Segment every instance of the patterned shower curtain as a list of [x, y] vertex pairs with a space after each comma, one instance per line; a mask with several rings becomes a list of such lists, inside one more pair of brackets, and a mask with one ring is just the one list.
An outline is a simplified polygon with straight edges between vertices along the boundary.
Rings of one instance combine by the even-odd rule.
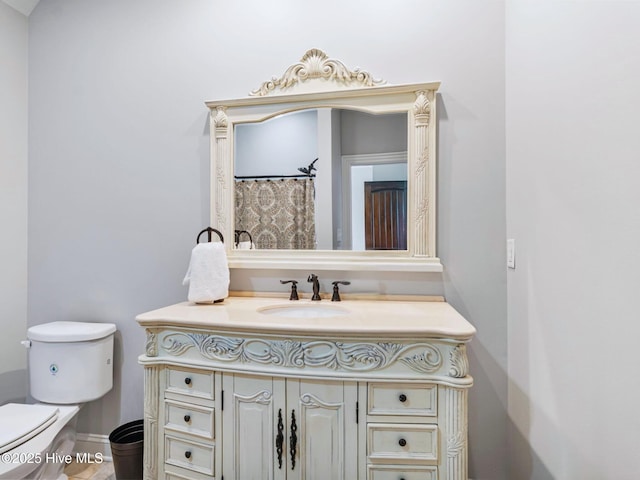
[[236, 181], [235, 188], [235, 230], [248, 230], [257, 249], [315, 249], [316, 240], [315, 227], [314, 186], [312, 178], [283, 178], [285, 179]]

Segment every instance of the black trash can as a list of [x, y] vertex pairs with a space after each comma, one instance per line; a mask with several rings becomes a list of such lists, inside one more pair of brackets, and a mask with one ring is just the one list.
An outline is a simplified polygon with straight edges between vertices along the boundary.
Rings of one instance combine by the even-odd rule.
[[144, 433], [143, 420], [137, 420], [125, 424], [115, 429], [109, 436], [116, 480], [142, 480], [143, 476], [143, 447]]

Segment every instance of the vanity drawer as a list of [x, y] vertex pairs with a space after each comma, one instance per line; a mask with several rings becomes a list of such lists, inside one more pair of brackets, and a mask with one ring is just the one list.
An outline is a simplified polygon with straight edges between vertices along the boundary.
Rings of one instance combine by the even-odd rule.
[[216, 477], [214, 477], [207, 475], [171, 465], [165, 464], [164, 479], [165, 480], [212, 480]]
[[167, 387], [165, 391], [213, 400], [214, 398], [214, 372], [193, 371], [186, 369], [178, 369], [173, 367], [166, 369], [167, 378], [166, 383]]
[[432, 463], [438, 460], [438, 436], [437, 425], [409, 424], [381, 424], [373, 423], [367, 425], [368, 435], [367, 447], [369, 462], [402, 463], [406, 462], [427, 463]]
[[436, 466], [393, 465], [389, 466], [383, 465], [368, 465], [368, 471], [367, 480], [438, 480], [438, 470]]
[[394, 384], [370, 383], [368, 389], [368, 415], [395, 415], [418, 416], [437, 416], [437, 385], [427, 384]]
[[183, 403], [170, 400], [165, 400], [165, 428], [168, 429], [200, 436], [210, 440], [214, 440], [214, 409], [210, 408]]
[[165, 435], [165, 462], [170, 465], [181, 467], [190, 470], [208, 475], [213, 475], [214, 471], [214, 453], [215, 449], [214, 445], [209, 445], [183, 439], [174, 437], [169, 435]]

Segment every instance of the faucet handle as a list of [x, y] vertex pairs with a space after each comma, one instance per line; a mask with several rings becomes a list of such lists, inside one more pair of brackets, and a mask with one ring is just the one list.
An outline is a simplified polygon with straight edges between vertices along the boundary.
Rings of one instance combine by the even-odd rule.
[[338, 285], [350, 285], [351, 281], [334, 281], [333, 283], [332, 281], [333, 287], [333, 292], [332, 296], [331, 301], [341, 301], [341, 299], [339, 293], [339, 289]]
[[291, 288], [291, 292], [289, 300], [298, 300], [297, 285], [298, 281], [294, 280], [280, 280], [280, 283], [283, 284], [291, 283], [292, 284]]
[[320, 301], [321, 297], [319, 293], [320, 289], [320, 285], [318, 276], [316, 274], [312, 273], [308, 276], [308, 277], [307, 281], [313, 284], [312, 291], [313, 289], [313, 294], [311, 298], [312, 301]]

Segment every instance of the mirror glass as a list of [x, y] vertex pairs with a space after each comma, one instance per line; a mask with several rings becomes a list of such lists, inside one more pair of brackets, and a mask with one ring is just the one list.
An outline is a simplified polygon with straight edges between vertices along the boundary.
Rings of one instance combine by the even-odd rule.
[[234, 128], [234, 183], [235, 249], [336, 250], [362, 251], [371, 250], [407, 250], [407, 169], [408, 113], [370, 113], [353, 109], [337, 108], [311, 108], [280, 114], [259, 122], [235, 123]]

